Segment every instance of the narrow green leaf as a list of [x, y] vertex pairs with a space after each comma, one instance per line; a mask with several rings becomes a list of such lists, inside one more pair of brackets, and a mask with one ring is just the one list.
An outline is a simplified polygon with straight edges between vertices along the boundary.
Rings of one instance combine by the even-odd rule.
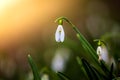
[[97, 64], [98, 62], [98, 54], [97, 56], [96, 52], [90, 44], [83, 35], [79, 32], [77, 35], [77, 36], [81, 43], [83, 47], [87, 52], [91, 54], [91, 55], [94, 59], [96, 62]]
[[89, 78], [87, 77], [90, 77], [86, 74], [88, 73], [86, 72], [84, 67], [83, 66], [81, 59], [78, 57], [76, 58], [78, 63], [79, 64], [81, 69], [87, 78], [88, 80]]
[[58, 77], [62, 80], [70, 80], [70, 78], [67, 78], [69, 77], [64, 74], [60, 72], [57, 72]]
[[109, 75], [109, 71], [110, 72], [108, 68], [107, 67], [107, 66], [103, 60], [101, 60], [100, 63], [102, 70], [106, 73], [104, 74]]
[[114, 67], [113, 62], [111, 65], [110, 72], [113, 73], [113, 65]]
[[111, 79], [115, 78], [115, 76], [113, 74], [113, 70], [114, 66], [112, 62], [110, 69], [110, 74], [109, 74]]
[[88, 74], [88, 75], [90, 78], [90, 80], [101, 80], [101, 75], [99, 75], [93, 67], [94, 66], [92, 66], [84, 59], [82, 59], [82, 62], [85, 69]]
[[33, 61], [32, 57], [29, 55], [28, 56], [28, 61], [32, 70], [34, 78], [34, 80], [40, 80], [40, 76], [39, 75], [38, 70], [34, 62]]
[[108, 80], [109, 78], [105, 76], [107, 75], [102, 74], [102, 73], [92, 66], [92, 68], [93, 68], [96, 73], [97, 71], [97, 74], [101, 76], [100, 79], [103, 80]]

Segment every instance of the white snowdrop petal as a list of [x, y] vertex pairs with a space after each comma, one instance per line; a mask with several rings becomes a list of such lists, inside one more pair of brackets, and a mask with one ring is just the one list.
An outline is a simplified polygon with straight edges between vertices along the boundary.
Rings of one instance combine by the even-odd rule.
[[55, 33], [55, 38], [56, 42], [60, 42], [60, 31], [59, 33], [60, 29], [60, 26], [58, 24], [58, 26]]
[[60, 35], [56, 30], [55, 37], [56, 42], [60, 42]]
[[64, 37], [65, 35], [64, 30], [62, 25], [58, 25], [55, 35], [55, 38], [56, 42], [63, 42], [64, 41]]
[[63, 29], [62, 29], [60, 37], [61, 38], [61, 42], [65, 41], [64, 40], [65, 34]]
[[103, 60], [107, 63], [109, 62], [108, 50], [107, 49], [105, 46], [102, 46], [102, 55], [101, 56]]
[[98, 53], [99, 59], [105, 60], [104, 61], [107, 63], [109, 63], [109, 57], [107, 49], [105, 46], [98, 46], [97, 51], [97, 55]]
[[102, 51], [101, 46], [98, 46], [97, 49], [97, 54], [99, 55], [103, 53], [101, 53]]

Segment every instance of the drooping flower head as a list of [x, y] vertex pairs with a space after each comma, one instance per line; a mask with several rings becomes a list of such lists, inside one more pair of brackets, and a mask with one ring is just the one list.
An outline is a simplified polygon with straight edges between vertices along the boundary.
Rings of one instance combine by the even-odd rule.
[[64, 40], [65, 35], [64, 30], [62, 25], [58, 25], [55, 35], [55, 38], [56, 42], [63, 42]]
[[96, 51], [99, 58], [98, 60], [100, 61], [103, 60], [107, 65], [111, 66], [111, 64], [114, 64], [114, 69], [116, 66], [115, 61], [113, 57], [108, 53], [108, 50], [104, 42], [99, 40], [98, 42], [98, 46]]
[[106, 63], [108, 60], [108, 51], [103, 41], [100, 40], [98, 41], [97, 54], [99, 58], [99, 60], [104, 60]]
[[56, 30], [55, 34], [55, 38], [56, 42], [63, 42], [65, 37], [65, 33], [62, 25], [63, 23], [63, 21], [61, 20], [58, 21], [59, 24]]

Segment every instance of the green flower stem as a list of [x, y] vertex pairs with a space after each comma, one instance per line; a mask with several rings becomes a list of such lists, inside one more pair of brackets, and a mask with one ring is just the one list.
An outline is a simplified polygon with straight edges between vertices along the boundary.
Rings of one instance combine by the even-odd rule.
[[68, 24], [72, 25], [71, 26], [77, 34], [77, 36], [85, 50], [88, 52], [89, 52], [96, 62], [96, 63], [100, 63], [98, 61], [98, 54], [97, 56], [96, 52], [90, 44], [80, 32], [76, 26], [70, 21], [65, 17], [61, 17], [57, 18], [55, 22], [59, 22], [59, 20], [65, 20]]
[[31, 56], [29, 54], [28, 57], [28, 61], [32, 70], [34, 78], [34, 80], [40, 80], [40, 76], [39, 75], [38, 70]]

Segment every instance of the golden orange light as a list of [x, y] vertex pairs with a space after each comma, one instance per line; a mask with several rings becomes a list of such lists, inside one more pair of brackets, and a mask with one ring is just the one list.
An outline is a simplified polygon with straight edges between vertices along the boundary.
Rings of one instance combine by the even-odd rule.
[[20, 1], [18, 0], [0, 0], [0, 15], [2, 13], [11, 6], [14, 5]]
[[[25, 44], [20, 42], [28, 42], [32, 37], [36, 36], [37, 37], [32, 39], [43, 38], [45, 36], [46, 36], [50, 35], [49, 31], [53, 31], [54, 30], [51, 24], [51, 23], [54, 24], [54, 20], [58, 17], [60, 16], [64, 16], [68, 15], [67, 18], [69, 15], [78, 14], [79, 14], [77, 9], [80, 8], [77, 6], [79, 6], [78, 2], [79, 0], [72, 1], [68, 0], [63, 1], [59, 0], [24, 0], [0, 0], [0, 50], [2, 46], [3, 47], [9, 46], [10, 47], [12, 46], [10, 45], [21, 44]], [[82, 0], [80, 0], [81, 2], [82, 5]], [[43, 37], [40, 36], [42, 35]]]

